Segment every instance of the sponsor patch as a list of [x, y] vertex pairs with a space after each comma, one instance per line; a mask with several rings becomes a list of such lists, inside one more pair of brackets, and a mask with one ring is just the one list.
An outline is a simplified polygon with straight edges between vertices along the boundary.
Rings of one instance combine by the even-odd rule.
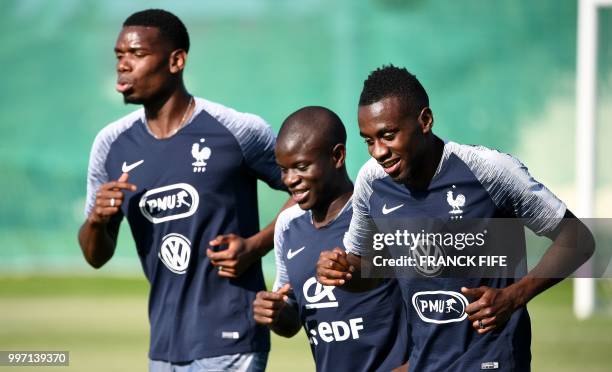
[[143, 194], [139, 202], [139, 206], [142, 214], [146, 218], [151, 222], [155, 224], [178, 219], [189, 217], [195, 213], [198, 207], [199, 201], [199, 195], [194, 187], [186, 183], [179, 183], [150, 190]]
[[498, 369], [499, 367], [499, 363], [497, 362], [484, 362], [482, 363], [481, 364], [481, 369], [483, 370], [487, 370]]
[[225, 339], [239, 339], [239, 332], [233, 331], [223, 331], [221, 337]]
[[415, 293], [412, 297], [412, 304], [420, 319], [428, 323], [443, 324], [462, 321], [467, 318], [467, 314], [465, 310], [468, 304], [467, 299], [461, 293], [450, 291], [425, 291]]
[[333, 286], [324, 286], [317, 281], [315, 277], [311, 277], [303, 284], [303, 293], [308, 303], [305, 307], [308, 309], [317, 308], [325, 308], [338, 307], [338, 302], [332, 291], [337, 287]]
[[187, 270], [189, 263], [191, 248], [191, 242], [184, 236], [180, 234], [172, 233], [163, 236], [161, 246], [158, 255], [159, 258], [169, 270], [177, 274], [184, 274]]

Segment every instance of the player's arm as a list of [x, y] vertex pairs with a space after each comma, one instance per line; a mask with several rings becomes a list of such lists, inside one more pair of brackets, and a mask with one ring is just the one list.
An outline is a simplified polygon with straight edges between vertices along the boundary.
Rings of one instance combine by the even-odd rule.
[[292, 337], [301, 329], [301, 323], [298, 313], [294, 306], [289, 303], [288, 295], [290, 290], [290, 285], [287, 283], [276, 292], [262, 291], [258, 292], [256, 298], [253, 303], [253, 312], [255, 321], [259, 324], [268, 326], [272, 331], [281, 336], [286, 337]]
[[348, 232], [345, 234], [343, 243], [347, 251], [337, 247], [332, 250], [321, 252], [317, 265], [317, 279], [321, 284], [326, 285], [338, 286], [349, 291], [356, 292], [366, 291], [377, 287], [380, 283], [380, 279], [362, 277], [362, 273], [369, 270], [366, 266], [369, 261], [365, 258], [370, 255], [373, 246], [372, 238], [377, 231], [376, 227], [369, 213], [369, 200], [372, 193], [370, 181], [369, 161], [361, 169], [356, 179], [352, 202], [353, 212]]
[[249, 246], [251, 251], [255, 252], [258, 258], [265, 256], [274, 246], [274, 234], [275, 224], [279, 214], [284, 210], [296, 204], [291, 198], [288, 198], [273, 221], [271, 222], [263, 229], [258, 233], [247, 239], [246, 240], [247, 245]]
[[556, 229], [547, 235], [553, 242], [545, 253], [540, 261], [527, 275], [514, 285], [520, 303], [524, 305], [538, 294], [572, 274], [593, 255], [595, 248], [594, 238], [590, 231], [571, 211], [567, 210], [562, 221]]
[[121, 205], [124, 199], [124, 190], [136, 191], [136, 186], [127, 182], [128, 174], [124, 173], [117, 181], [113, 181], [102, 184], [96, 193], [94, 204], [86, 220], [81, 227], [78, 234], [79, 243], [86, 261], [94, 268], [99, 268], [109, 261], [113, 255], [115, 250], [119, 227], [119, 221], [114, 217], [119, 214]]
[[[232, 113], [237, 116], [235, 122], [242, 123], [234, 127], [235, 135], [243, 152], [245, 163], [249, 170], [255, 177], [265, 182], [272, 188], [278, 190], [287, 190], [282, 181], [280, 170], [275, 160], [274, 151], [276, 138], [270, 126], [260, 117], [252, 114]], [[234, 234], [218, 236], [209, 243], [213, 248], [222, 245], [228, 245], [227, 249], [217, 252], [212, 249], [207, 249], [207, 254], [213, 265], [221, 269], [218, 275], [229, 278], [235, 278], [241, 275], [251, 264], [267, 254], [273, 248], [273, 240], [275, 219], [258, 233], [250, 237], [240, 237]], [[285, 203], [281, 211], [296, 203], [289, 199]]]
[[516, 309], [526, 305], [529, 301], [539, 294], [570, 275], [592, 256], [595, 248], [594, 238], [588, 228], [568, 210], [556, 229], [546, 236], [554, 240], [537, 265], [523, 278], [509, 286], [501, 289], [488, 287], [470, 288], [461, 288], [464, 294], [476, 300], [467, 306], [466, 311], [469, 315], [468, 319], [473, 322], [473, 326], [480, 333], [485, 333], [491, 331], [505, 323]]
[[525, 305], [535, 296], [568, 276], [585, 262], [593, 254], [594, 248], [593, 236], [585, 225], [571, 213], [559, 199], [542, 184], [535, 180], [521, 162], [511, 156], [493, 151], [482, 152], [477, 159], [482, 159], [477, 167], [480, 181], [487, 189], [498, 207], [511, 212], [518, 218], [523, 219], [525, 225], [537, 234], [546, 236], [552, 239], [552, 243], [538, 264], [524, 277], [515, 283], [503, 289], [486, 287], [474, 288], [462, 288], [462, 292], [473, 300], [465, 309], [474, 328], [480, 333], [489, 332], [503, 325], [516, 309]]
[[374, 278], [365, 278], [362, 274], [362, 258], [352, 253], [348, 253], [337, 247], [330, 251], [325, 251], [321, 252], [317, 265], [317, 279], [321, 284], [331, 286], [337, 286], [348, 291], [355, 292], [363, 292], [377, 287], [380, 283], [380, 279]]
[[370, 278], [364, 277], [363, 272], [370, 271], [365, 265], [369, 265], [369, 260], [365, 259], [370, 253], [369, 251], [372, 247], [372, 237], [376, 230], [375, 226], [367, 214], [361, 211], [354, 193], [353, 200], [353, 213], [348, 231], [344, 238], [344, 244], [347, 249], [346, 251], [338, 247], [334, 248], [333, 250], [321, 252], [317, 264], [317, 279], [321, 284], [326, 285], [337, 286], [352, 292], [362, 292], [375, 288], [380, 284], [381, 280], [376, 278]]
[[[212, 265], [220, 269], [218, 272], [219, 276], [229, 278], [236, 278], [246, 271], [250, 265], [268, 253], [273, 248], [274, 228], [277, 216], [273, 221], [258, 233], [248, 238], [244, 238], [234, 234], [219, 235], [209, 243], [211, 247], [217, 247], [223, 245], [228, 245], [227, 249], [215, 252], [210, 248], [207, 249], [207, 253]], [[282, 207], [280, 212], [295, 204], [294, 200], [288, 199]]]
[[269, 326], [276, 333], [285, 337], [290, 337], [294, 335], [298, 332], [301, 326], [295, 297], [292, 292], [285, 260], [285, 235], [292, 217], [289, 210], [278, 215], [274, 230], [274, 243], [276, 275], [273, 292], [262, 291], [258, 293], [253, 304], [253, 310], [254, 318], [257, 323]]

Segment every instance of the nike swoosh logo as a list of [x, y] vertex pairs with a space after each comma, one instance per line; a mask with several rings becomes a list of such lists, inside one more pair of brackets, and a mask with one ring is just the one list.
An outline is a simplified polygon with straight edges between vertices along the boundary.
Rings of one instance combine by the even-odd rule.
[[139, 160], [141, 161], [138, 161], [129, 165], [124, 161], [122, 165], [122, 171], [123, 173], [127, 173], [140, 165], [145, 161], [143, 160]]
[[404, 204], [401, 204], [397, 206], [391, 208], [387, 208], [386, 203], [384, 206], [383, 204], [382, 212], [384, 215], [388, 214], [402, 207], [403, 207]]
[[292, 258], [306, 248], [304, 246], [300, 248], [294, 251], [293, 252], [290, 248], [287, 253], [287, 257], [289, 260], [292, 259]]

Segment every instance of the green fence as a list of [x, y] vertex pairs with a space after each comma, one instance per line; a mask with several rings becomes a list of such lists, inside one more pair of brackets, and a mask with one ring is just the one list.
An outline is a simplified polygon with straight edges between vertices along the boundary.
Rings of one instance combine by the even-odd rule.
[[[114, 41], [124, 19], [134, 11], [149, 7], [164, 7], [184, 19], [193, 40], [185, 78], [190, 92], [263, 117], [277, 130], [284, 117], [303, 105], [327, 105], [341, 116], [348, 129], [348, 168], [353, 177], [369, 156], [356, 128], [356, 106], [362, 82], [372, 69], [389, 62], [410, 68], [428, 89], [435, 118], [434, 131], [446, 139], [487, 145], [519, 156], [541, 180], [562, 196], [571, 198], [574, 179], [576, 1], [562, 0], [475, 0], [455, 1], [433, 0], [325, 1], [321, 0], [197, 1], [166, 2], [154, 1], [31, 1], [0, 1], [0, 61], [3, 68], [0, 95], [0, 191], [0, 272], [55, 270], [62, 272], [88, 271], [76, 242], [76, 232], [83, 218], [86, 170], [90, 147], [97, 130], [136, 107], [124, 106], [114, 87]], [[604, 10], [600, 17], [600, 97], [604, 100], [611, 96], [612, 13]], [[119, 249], [106, 271], [135, 271], [140, 270], [127, 228], [123, 230]], [[271, 220], [283, 198], [261, 186], [262, 222]], [[612, 173], [602, 160], [598, 169], [598, 185], [611, 183]], [[611, 126], [602, 125], [598, 142], [605, 145], [612, 137]], [[605, 123], [612, 115], [602, 108], [599, 119]]]

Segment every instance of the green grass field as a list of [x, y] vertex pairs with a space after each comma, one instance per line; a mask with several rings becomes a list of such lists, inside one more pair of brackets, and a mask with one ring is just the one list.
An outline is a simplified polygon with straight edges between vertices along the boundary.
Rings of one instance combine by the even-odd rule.
[[[0, 350], [70, 350], [70, 367], [46, 367], [42, 370], [81, 371], [147, 371], [147, 359], [148, 326], [147, 317], [147, 285], [144, 279], [96, 278], [92, 277], [76, 278], [35, 277], [31, 278], [0, 278]], [[533, 371], [612, 371], [612, 315], [600, 314], [587, 321], [579, 322], [573, 317], [571, 309], [571, 282], [564, 282], [535, 299], [529, 306], [532, 317], [534, 335], [532, 345]], [[268, 367], [268, 371], [313, 371], [314, 367], [305, 335], [301, 333], [292, 339], [273, 338], [273, 344]], [[0, 367], [0, 370], [29, 371], [40, 371], [40, 368], [18, 367]]]

